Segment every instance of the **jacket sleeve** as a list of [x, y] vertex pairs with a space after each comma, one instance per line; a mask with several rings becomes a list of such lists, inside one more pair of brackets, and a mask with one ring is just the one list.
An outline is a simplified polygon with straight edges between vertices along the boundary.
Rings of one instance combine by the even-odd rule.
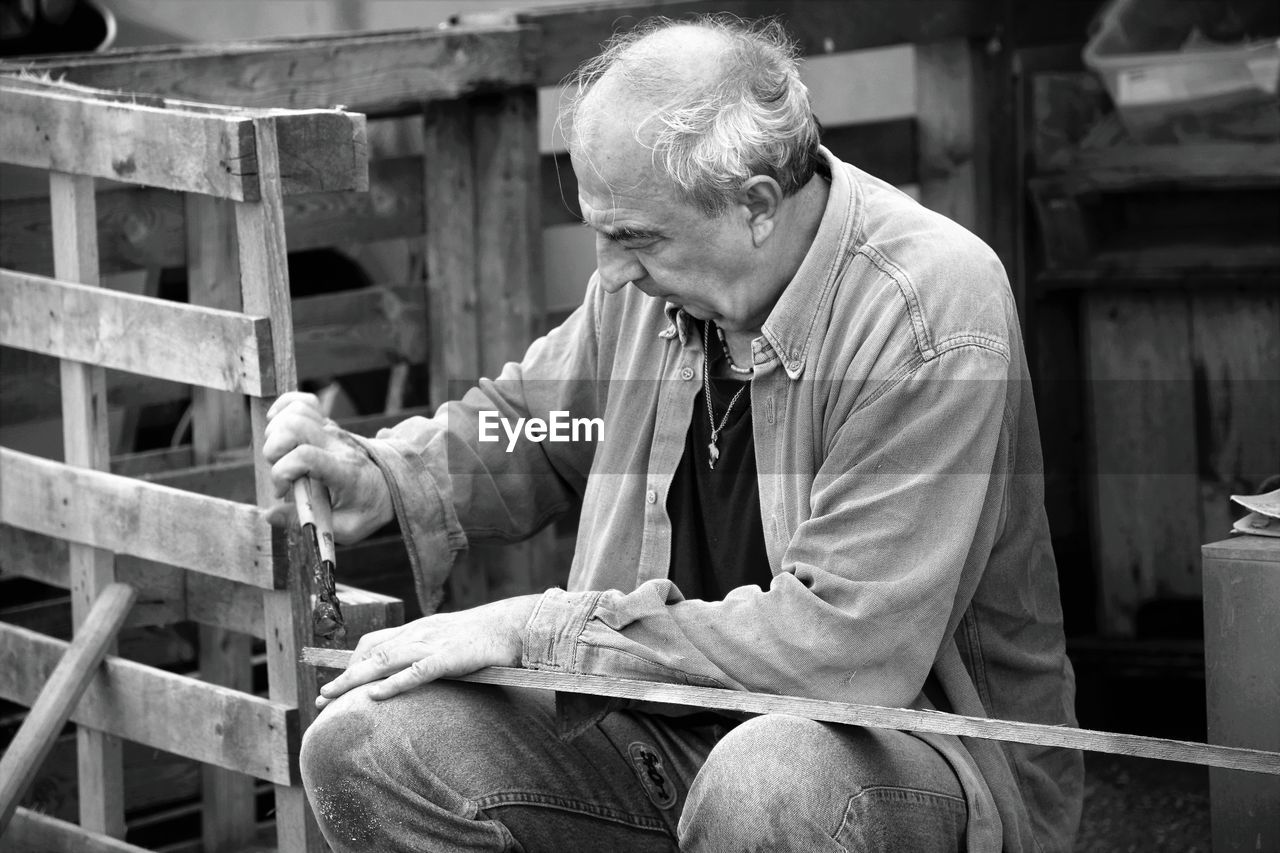
[[[580, 498], [595, 449], [580, 433], [580, 441], [511, 440], [501, 422], [514, 426], [520, 418], [550, 420], [557, 411], [571, 418], [595, 418], [603, 408], [607, 384], [597, 381], [599, 290], [593, 278], [584, 303], [560, 326], [532, 344], [520, 362], [506, 364], [497, 379], [483, 378], [458, 400], [442, 405], [431, 418], [413, 417], [380, 432], [372, 439], [356, 438], [385, 475], [425, 612], [433, 612], [457, 552], [474, 540], [520, 541], [538, 531]], [[488, 424], [481, 439], [481, 415]]]
[[647, 582], [631, 592], [546, 592], [526, 626], [523, 664], [527, 667], [801, 695], [830, 700], [904, 706], [916, 700], [944, 638], [950, 636], [985, 566], [999, 522], [1007, 472], [1006, 402], [1008, 359], [1004, 352], [970, 343], [940, 353], [848, 417], [828, 437], [825, 456], [810, 492], [811, 515], [792, 533], [781, 568], [766, 591], [752, 585], [735, 589], [721, 602], [685, 601], [669, 580]]

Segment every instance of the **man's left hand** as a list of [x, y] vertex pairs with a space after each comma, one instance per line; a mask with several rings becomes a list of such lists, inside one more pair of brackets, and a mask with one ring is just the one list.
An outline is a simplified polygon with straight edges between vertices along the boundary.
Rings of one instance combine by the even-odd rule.
[[502, 600], [464, 611], [431, 615], [398, 627], [371, 632], [361, 638], [345, 671], [321, 689], [317, 707], [322, 709], [333, 700], [357, 686], [376, 681], [367, 694], [373, 700], [383, 700], [439, 678], [464, 675], [488, 666], [519, 666], [523, 650], [522, 631], [540, 596], [527, 595]]

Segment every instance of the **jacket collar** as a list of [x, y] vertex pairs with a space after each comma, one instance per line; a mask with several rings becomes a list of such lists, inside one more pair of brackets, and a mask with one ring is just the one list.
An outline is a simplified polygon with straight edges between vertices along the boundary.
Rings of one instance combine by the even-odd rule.
[[[775, 352], [790, 378], [797, 379], [803, 372], [814, 330], [820, 327], [819, 321], [828, 308], [827, 292], [837, 279], [841, 261], [860, 230], [863, 216], [861, 190], [839, 160], [823, 146], [820, 153], [828, 161], [831, 183], [826, 207], [815, 238], [798, 271], [784, 290], [762, 328], [764, 340]], [[687, 344], [689, 317], [679, 306], [666, 302], [664, 309], [669, 324], [659, 335], [665, 339], [678, 338], [682, 347]]]

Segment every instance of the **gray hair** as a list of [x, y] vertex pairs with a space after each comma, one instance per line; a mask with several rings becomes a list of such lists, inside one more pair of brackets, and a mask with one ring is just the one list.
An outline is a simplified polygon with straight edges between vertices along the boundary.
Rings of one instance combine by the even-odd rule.
[[[777, 180], [785, 196], [793, 194], [805, 186], [817, 170], [820, 127], [812, 113], [807, 87], [800, 81], [797, 46], [776, 19], [749, 24], [732, 15], [713, 15], [677, 22], [662, 18], [652, 19], [613, 39], [599, 56], [585, 63], [571, 79], [570, 99], [563, 116], [568, 120], [570, 146], [581, 144], [587, 93], [607, 74], [616, 75], [654, 110], [635, 129], [637, 141], [652, 126], [652, 137], [646, 143], [652, 150], [655, 165], [671, 179], [679, 196], [714, 218], [731, 206], [738, 190], [751, 176], [764, 175]], [[694, 26], [720, 35], [726, 43], [711, 79], [694, 79], [673, 69], [669, 55], [643, 44], [650, 36], [675, 26]]]

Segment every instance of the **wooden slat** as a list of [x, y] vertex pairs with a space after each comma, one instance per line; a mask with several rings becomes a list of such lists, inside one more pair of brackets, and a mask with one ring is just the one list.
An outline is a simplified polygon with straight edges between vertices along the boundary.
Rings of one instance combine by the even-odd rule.
[[986, 211], [985, 164], [979, 136], [976, 131], [977, 111], [984, 107], [980, 68], [976, 56], [976, 47], [964, 38], [916, 46], [918, 154], [921, 203], [982, 236], [990, 229]]
[[278, 589], [283, 582], [270, 561], [272, 531], [260, 509], [98, 471], [85, 470], [0, 447], [0, 471], [6, 486], [0, 494], [0, 522], [35, 532], [233, 580], [266, 589]]
[[[296, 750], [300, 734], [295, 713], [288, 706], [110, 655], [103, 663], [70, 717], [74, 723], [284, 785], [296, 781]], [[69, 644], [32, 631], [0, 623], [0, 698], [30, 706]]]
[[[259, 202], [238, 204], [235, 210], [243, 306], [246, 311], [268, 317], [276, 344], [275, 355], [278, 386], [282, 392], [296, 387], [297, 373], [293, 355], [293, 331], [282, 197], [279, 191], [279, 163], [274, 121], [266, 118], [254, 121], [262, 183], [262, 198]], [[287, 582], [280, 591], [264, 593], [262, 603], [267, 645], [269, 697], [274, 701], [298, 708], [299, 724], [304, 730], [316, 713], [310, 698], [316, 694], [316, 676], [298, 663], [299, 650], [311, 637], [311, 617], [314, 582], [310, 566], [289, 553], [282, 536], [277, 535], [272, 544], [272, 560], [277, 572], [284, 571]], [[301, 853], [323, 853], [327, 848], [300, 786], [276, 785], [277, 834], [280, 848]], [[262, 451], [270, 399], [250, 399], [257, 502], [264, 507], [275, 502], [275, 490]]]
[[0, 344], [85, 363], [221, 390], [261, 396], [275, 394], [269, 325], [266, 320], [228, 311], [186, 304], [0, 269]]
[[[391, 366], [405, 361], [420, 362], [425, 358], [425, 297], [420, 290], [395, 286], [367, 288], [297, 299], [294, 312], [301, 379], [323, 378]], [[17, 350], [4, 350], [0, 380], [0, 423], [18, 423], [57, 416], [56, 400], [58, 385], [56, 362], [45, 356]], [[111, 406], [152, 405], [189, 399], [190, 387], [155, 377], [111, 371], [106, 376], [108, 401]], [[345, 315], [351, 322], [339, 322]]]
[[[94, 285], [99, 281], [94, 187], [92, 178], [53, 173], [49, 180], [55, 275], [64, 280]], [[64, 458], [68, 464], [88, 469], [106, 470], [109, 466], [109, 425], [106, 409], [104, 369], [62, 360], [59, 364]], [[86, 828], [114, 837], [123, 836], [123, 805], [120, 793], [122, 767], [119, 741], [95, 731], [77, 730], [79, 780], [81, 791], [79, 822]], [[114, 558], [111, 552], [82, 544], [67, 547], [73, 624], [82, 625], [97, 597], [114, 581]], [[0, 499], [0, 507], [16, 490], [19, 501], [26, 498], [20, 486], [11, 479]]]
[[[421, 157], [402, 157], [371, 162], [368, 191], [299, 193], [285, 197], [287, 242], [292, 252], [329, 246], [340, 243], [414, 237], [423, 232], [423, 213], [421, 203]], [[136, 186], [100, 191], [97, 197], [101, 269], [105, 273], [152, 267], [177, 267], [186, 264], [184, 195], [170, 191]], [[0, 266], [44, 275], [52, 272], [48, 204], [44, 198], [7, 200], [0, 204]]]
[[107, 586], [97, 598], [66, 651], [42, 686], [26, 718], [0, 759], [0, 835], [4, 834], [18, 804], [86, 688], [123, 623], [137, 591], [126, 584], [114, 583]]
[[[733, 690], [504, 667], [489, 667], [453, 680], [623, 698], [639, 702], [655, 702], [755, 714], [786, 714], [841, 724], [943, 734], [1052, 747], [1071, 748], [1280, 775], [1280, 753], [1043, 724], [974, 717], [934, 711], [884, 707]], [[306, 647], [303, 659], [316, 666], [344, 669], [352, 652]]]
[[856, 4], [843, 0], [658, 0], [654, 2], [595, 2], [528, 10], [517, 14], [517, 21], [538, 26], [542, 33], [541, 62], [537, 84], [556, 85], [586, 60], [594, 56], [613, 33], [628, 29], [653, 14], [676, 18], [692, 13], [728, 12], [750, 19], [778, 15], [797, 39], [803, 54], [810, 55], [964, 37], [983, 37], [993, 33], [1000, 22], [1001, 6], [976, 0], [857, 0]]
[[1182, 294], [1151, 295], [1088, 293], [1082, 309], [1088, 430], [1093, 444], [1092, 508], [1101, 623], [1104, 634], [1131, 636], [1139, 607], [1156, 598], [1198, 597], [1201, 587], [1198, 475], [1188, 305]]
[[304, 109], [345, 104], [366, 113], [382, 113], [411, 108], [429, 100], [456, 97], [470, 92], [532, 83], [535, 77], [537, 34], [528, 27], [499, 26], [448, 30], [422, 29], [321, 37], [277, 38], [263, 41], [114, 50], [92, 55], [62, 55], [0, 63], [0, 70], [23, 68], [98, 88], [131, 90], [235, 106]]
[[[54, 82], [0, 76], [0, 114], [6, 119], [0, 131], [0, 162], [242, 200], [259, 198], [257, 162], [250, 113], [219, 106], [172, 101], [150, 96], [105, 92]], [[284, 193], [368, 189], [364, 116], [329, 108], [278, 114], [287, 153]]]
[[39, 851], [43, 853], [150, 853], [143, 848], [103, 835], [86, 830], [77, 825], [20, 807], [3, 839], [15, 851]]

